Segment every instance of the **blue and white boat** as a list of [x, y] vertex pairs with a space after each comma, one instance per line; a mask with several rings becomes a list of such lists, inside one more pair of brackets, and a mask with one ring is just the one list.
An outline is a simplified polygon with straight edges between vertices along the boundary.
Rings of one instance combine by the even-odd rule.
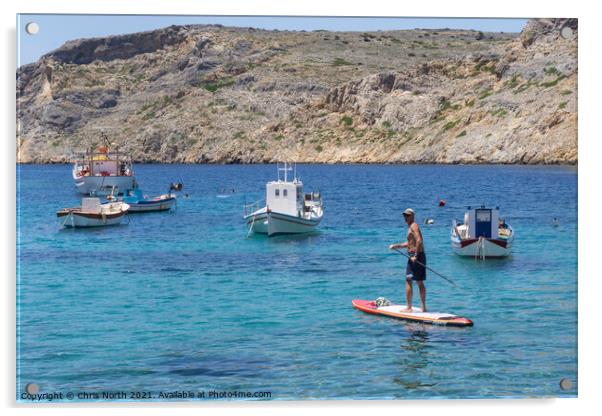
[[[259, 208], [259, 202], [245, 206], [244, 213], [244, 218], [249, 228], [248, 234], [252, 233], [265, 234], [269, 236], [284, 234], [296, 234], [314, 231], [323, 218], [323, 208], [321, 196], [319, 192], [304, 194], [302, 181], [295, 175], [292, 181], [288, 180], [287, 171], [292, 170], [286, 162], [283, 168], [278, 167], [278, 180], [266, 183], [266, 207]], [[284, 181], [280, 177], [280, 171], [284, 171]]]
[[128, 190], [124, 195], [122, 200], [129, 205], [129, 212], [140, 212], [163, 211], [170, 210], [176, 203], [176, 195], [170, 192], [166, 194], [163, 194], [153, 198], [150, 198], [144, 194], [138, 187], [137, 189]]

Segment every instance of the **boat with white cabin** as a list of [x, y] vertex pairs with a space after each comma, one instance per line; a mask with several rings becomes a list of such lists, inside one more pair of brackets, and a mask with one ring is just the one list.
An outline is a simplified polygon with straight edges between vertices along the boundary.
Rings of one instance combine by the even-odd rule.
[[[288, 181], [288, 172], [292, 170], [288, 163], [284, 163], [284, 167], [277, 166], [278, 176], [277, 181], [271, 181], [266, 184], [266, 206], [259, 208], [260, 202], [244, 206], [244, 218], [249, 228], [248, 235], [252, 232], [272, 236], [280, 234], [296, 234], [314, 231], [321, 221], [323, 216], [323, 208], [321, 195], [319, 192], [303, 193], [303, 182], [296, 176], [296, 166], [292, 181]], [[283, 179], [280, 178], [283, 171]]]
[[114, 225], [120, 224], [123, 218], [127, 213], [129, 209], [129, 204], [122, 202], [112, 202], [101, 204], [99, 198], [95, 197], [83, 198], [80, 207], [64, 208], [57, 212], [57, 217], [60, 225], [66, 227], [78, 228], [82, 227], [96, 227]]
[[469, 207], [464, 216], [464, 221], [461, 225], [454, 219], [451, 230], [451, 241], [454, 252], [459, 255], [485, 259], [486, 258], [497, 258], [509, 256], [514, 237], [514, 232], [511, 226], [505, 222], [505, 220], [499, 216], [499, 208], [492, 209], [482, 206], [478, 208], [473, 208]]
[[77, 155], [73, 163], [72, 174], [76, 189], [78, 193], [91, 196], [108, 195], [116, 188], [120, 194], [130, 189], [135, 189], [137, 185], [133, 169], [131, 156], [124, 153], [110, 150], [108, 142], [105, 138], [107, 144], [100, 146], [95, 149], [89, 149], [84, 153]]

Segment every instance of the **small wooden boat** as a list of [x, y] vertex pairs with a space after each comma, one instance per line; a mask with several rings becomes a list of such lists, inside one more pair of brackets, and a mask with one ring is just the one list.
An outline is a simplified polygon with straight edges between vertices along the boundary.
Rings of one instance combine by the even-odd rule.
[[133, 190], [128, 190], [123, 198], [123, 202], [128, 203], [130, 212], [141, 212], [164, 211], [171, 209], [176, 203], [176, 195], [171, 193], [163, 194], [153, 198], [143, 195], [142, 191], [138, 188]]
[[[259, 209], [259, 202], [245, 206], [244, 213], [244, 218], [249, 228], [248, 235], [252, 232], [271, 236], [281, 234], [296, 234], [314, 231], [323, 217], [323, 209], [321, 196], [319, 192], [303, 194], [303, 182], [294, 175], [293, 181], [288, 181], [287, 172], [293, 169], [285, 163], [283, 168], [278, 168], [278, 180], [266, 183], [266, 206]], [[284, 180], [280, 180], [280, 171], [284, 171]]]
[[479, 208], [472, 209], [468, 206], [468, 210], [465, 214], [463, 224], [459, 224], [454, 220], [451, 231], [451, 239], [452, 247], [455, 253], [461, 256], [467, 256], [485, 259], [486, 258], [504, 257], [509, 256], [514, 237], [514, 233], [512, 227], [506, 223], [504, 219], [499, 217], [499, 208], [492, 209], [482, 206]]
[[57, 212], [57, 217], [60, 225], [67, 227], [79, 228], [80, 227], [96, 227], [114, 225], [120, 224], [123, 218], [127, 214], [129, 207], [128, 203], [121, 202], [113, 202], [101, 204], [99, 198], [83, 198], [81, 206], [72, 208], [64, 208]]

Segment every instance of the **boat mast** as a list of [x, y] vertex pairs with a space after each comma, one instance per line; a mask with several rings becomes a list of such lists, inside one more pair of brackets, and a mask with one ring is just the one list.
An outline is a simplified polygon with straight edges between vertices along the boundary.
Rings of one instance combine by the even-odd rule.
[[284, 171], [284, 182], [288, 182], [288, 176], [287, 174], [290, 169], [292, 172], [293, 168], [292, 167], [288, 167], [288, 163], [286, 162], [284, 162], [284, 168], [280, 168], [279, 166], [279, 162], [277, 165], [278, 175], [278, 181], [280, 181], [280, 171]]

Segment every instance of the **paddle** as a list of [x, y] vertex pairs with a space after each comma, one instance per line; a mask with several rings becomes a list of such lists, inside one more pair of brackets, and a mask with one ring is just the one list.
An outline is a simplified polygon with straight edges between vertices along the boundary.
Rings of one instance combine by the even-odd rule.
[[[416, 262], [435, 274], [452, 284], [453, 286], [457, 287], [457, 285], [450, 279], [437, 272], [431, 268], [420, 262], [416, 260]], [[396, 248], [391, 249], [406, 257], [410, 260], [410, 256], [404, 252]]]

